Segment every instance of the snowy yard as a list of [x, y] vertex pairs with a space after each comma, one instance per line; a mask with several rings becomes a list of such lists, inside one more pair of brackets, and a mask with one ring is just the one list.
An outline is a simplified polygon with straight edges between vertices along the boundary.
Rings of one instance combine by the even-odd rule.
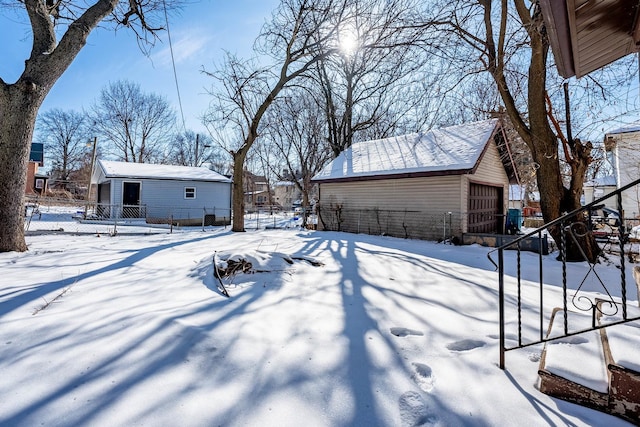
[[[499, 370], [497, 274], [486, 256], [489, 249], [476, 246], [459, 247], [421, 241], [297, 229], [236, 232], [217, 228], [140, 236], [54, 235], [28, 236], [29, 252], [0, 254], [2, 277], [0, 284], [0, 426], [134, 426], [463, 426], [628, 425], [619, 419], [542, 395], [536, 388], [540, 346], [507, 353], [507, 371]], [[243, 273], [224, 279], [232, 298], [221, 296], [213, 275], [212, 258], [215, 251], [219, 257], [252, 253], [268, 272]], [[551, 255], [544, 258], [545, 268], [558, 268], [544, 277], [551, 293], [561, 294], [556, 286], [560, 265]], [[283, 256], [320, 261], [319, 266], [301, 259], [285, 262]], [[537, 254], [522, 254], [531, 264], [537, 264]], [[620, 275], [614, 267], [609, 274]]]

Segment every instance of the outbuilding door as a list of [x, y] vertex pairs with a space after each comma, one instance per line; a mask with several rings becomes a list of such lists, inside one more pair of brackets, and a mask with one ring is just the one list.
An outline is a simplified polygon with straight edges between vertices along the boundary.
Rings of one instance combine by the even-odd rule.
[[122, 202], [123, 206], [122, 217], [127, 218], [140, 218], [140, 182], [123, 182], [123, 197]]
[[492, 186], [474, 183], [470, 183], [468, 209], [468, 233], [496, 233], [501, 234], [503, 231], [503, 187]]

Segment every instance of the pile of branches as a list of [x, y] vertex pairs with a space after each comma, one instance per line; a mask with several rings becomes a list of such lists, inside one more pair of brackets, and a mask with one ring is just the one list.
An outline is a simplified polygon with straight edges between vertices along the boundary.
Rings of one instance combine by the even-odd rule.
[[226, 268], [217, 267], [217, 272], [220, 277], [228, 277], [240, 272], [243, 273], [251, 273], [253, 268], [252, 263], [243, 259], [237, 260], [239, 261], [231, 260], [226, 261]]

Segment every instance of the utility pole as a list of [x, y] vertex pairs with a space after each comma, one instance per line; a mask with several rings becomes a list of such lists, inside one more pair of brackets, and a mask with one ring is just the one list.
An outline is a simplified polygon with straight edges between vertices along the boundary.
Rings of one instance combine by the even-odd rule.
[[195, 151], [195, 162], [194, 166], [200, 166], [198, 165], [199, 153], [199, 134], [196, 134]]
[[86, 198], [85, 211], [84, 217], [86, 219], [89, 202], [90, 201], [91, 191], [92, 177], [94, 170], [96, 157], [97, 147], [97, 136], [95, 136], [93, 140], [93, 144], [92, 151], [90, 166], [90, 172], [88, 182]]
[[[193, 166], [200, 167], [199, 161], [200, 155], [199, 150], [200, 152], [200, 141], [199, 134], [196, 134], [195, 153], [195, 161]], [[206, 144], [206, 140], [205, 139], [205, 144], [201, 147], [203, 147], [203, 151], [212, 146], [208, 144]], [[206, 162], [207, 158], [205, 158]]]

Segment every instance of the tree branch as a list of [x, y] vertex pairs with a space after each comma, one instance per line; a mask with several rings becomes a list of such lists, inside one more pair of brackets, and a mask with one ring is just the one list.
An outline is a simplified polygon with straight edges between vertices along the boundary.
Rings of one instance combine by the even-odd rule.
[[569, 144], [563, 132], [560, 125], [553, 112], [552, 103], [547, 91], [545, 91], [545, 99], [547, 107], [547, 116], [555, 128], [557, 137], [561, 140], [562, 145], [564, 152], [565, 158], [568, 163], [572, 163], [573, 159], [570, 153]]

